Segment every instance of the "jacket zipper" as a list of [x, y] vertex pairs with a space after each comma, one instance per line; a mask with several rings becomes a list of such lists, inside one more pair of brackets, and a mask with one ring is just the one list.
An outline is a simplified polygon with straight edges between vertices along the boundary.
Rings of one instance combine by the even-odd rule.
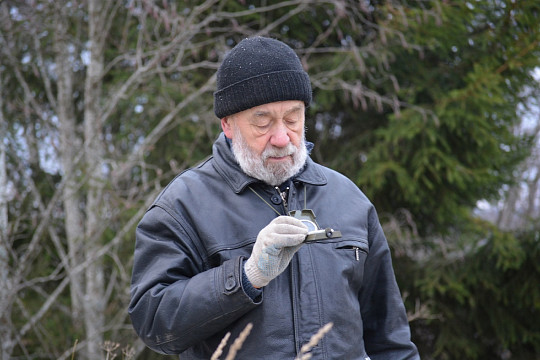
[[291, 295], [293, 319], [293, 325], [294, 339], [296, 351], [296, 354], [299, 354], [301, 346], [300, 339], [299, 331], [298, 327], [299, 321], [297, 313], [297, 302], [298, 304], [297, 293], [298, 285], [296, 275], [297, 268], [296, 261], [291, 261], [290, 267], [291, 283]]

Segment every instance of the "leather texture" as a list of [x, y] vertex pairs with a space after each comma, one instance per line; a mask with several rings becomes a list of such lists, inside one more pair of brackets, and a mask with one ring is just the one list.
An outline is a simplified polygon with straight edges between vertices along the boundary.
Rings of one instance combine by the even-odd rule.
[[277, 190], [247, 176], [239, 168], [223, 134], [214, 143], [212, 156], [201, 164], [177, 176], [162, 192], [145, 214], [136, 230], [136, 243], [129, 311], [135, 330], [147, 346], [158, 352], [180, 355], [181, 359], [209, 359], [228, 331], [234, 340], [249, 322], [254, 326], [236, 359], [294, 359], [301, 347], [325, 324], [332, 322], [333, 328], [312, 351], [312, 359], [364, 359], [369, 356], [372, 360], [419, 359], [415, 345], [411, 342], [406, 313], [393, 271], [389, 248], [373, 206], [355, 184], [339, 173], [315, 163], [309, 158], [303, 171], [291, 180], [288, 201], [289, 210], [313, 209], [320, 227], [340, 230], [343, 237], [303, 244], [295, 253], [286, 269], [263, 288], [262, 296], [252, 301], [242, 287], [242, 264], [250, 257], [260, 231], [275, 219], [277, 214], [246, 187], [251, 187], [284, 216], [287, 212], [282, 203], [271, 203]]

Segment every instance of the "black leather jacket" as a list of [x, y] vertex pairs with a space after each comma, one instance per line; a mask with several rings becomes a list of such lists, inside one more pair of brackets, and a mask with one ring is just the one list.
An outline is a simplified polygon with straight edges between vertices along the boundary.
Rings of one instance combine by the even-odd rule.
[[[312, 351], [313, 359], [418, 359], [418, 353], [411, 339], [405, 310], [394, 276], [389, 249], [373, 206], [356, 185], [341, 174], [308, 160], [305, 169], [291, 181], [288, 202], [289, 210], [312, 208], [320, 226], [341, 230], [342, 237], [303, 245], [293, 258], [288, 268], [264, 288], [261, 296], [253, 301], [242, 288], [242, 261], [248, 258], [259, 231], [277, 215], [269, 206], [284, 214], [286, 210], [277, 190], [245, 175], [236, 163], [225, 137], [222, 133], [213, 146], [213, 156], [198, 166], [179, 175], [166, 187], [143, 217], [136, 231], [136, 244], [129, 311], [135, 330], [147, 345], [155, 351], [170, 354], [181, 354], [181, 359], [208, 359], [228, 331], [234, 340], [249, 322], [254, 327], [235, 359], [294, 359], [302, 345], [325, 324], [333, 322], [333, 328]], [[266, 205], [248, 186], [265, 199]]]

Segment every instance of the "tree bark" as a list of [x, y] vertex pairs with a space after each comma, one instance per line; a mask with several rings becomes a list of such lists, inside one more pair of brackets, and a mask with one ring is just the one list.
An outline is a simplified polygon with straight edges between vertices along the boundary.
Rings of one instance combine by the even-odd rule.
[[83, 331], [80, 325], [82, 320], [84, 297], [83, 287], [84, 283], [82, 273], [74, 273], [69, 270], [81, 263], [83, 259], [81, 250], [83, 246], [84, 233], [83, 222], [84, 216], [81, 209], [79, 191], [81, 186], [78, 181], [77, 170], [79, 157], [73, 155], [80, 152], [82, 141], [76, 131], [76, 119], [73, 104], [73, 72], [68, 49], [69, 45], [66, 21], [68, 17], [64, 10], [59, 7], [56, 18], [55, 47], [55, 54], [57, 70], [57, 114], [59, 122], [60, 156], [65, 184], [62, 197], [65, 213], [65, 218], [64, 222], [68, 247], [69, 268], [65, 270], [70, 278], [71, 311], [73, 325], [77, 332]]
[[[10, 357], [14, 344], [12, 329], [9, 321], [11, 302], [8, 298], [13, 293], [9, 290], [13, 287], [9, 275], [9, 252], [10, 246], [7, 239], [8, 229], [8, 211], [7, 188], [8, 184], [6, 166], [6, 146], [4, 141], [0, 141], [0, 290], [0, 355], [0, 359], [7, 359]], [[3, 106], [3, 93], [2, 95], [3, 83], [2, 70], [0, 67], [0, 139], [4, 139], [7, 134], [7, 123], [4, 117]]]
[[102, 83], [101, 79], [104, 67], [104, 43], [107, 33], [106, 24], [107, 10], [110, 6], [109, 2], [98, 0], [89, 0], [88, 5], [89, 62], [87, 66], [84, 94], [84, 147], [85, 173], [88, 177], [86, 201], [85, 252], [85, 259], [88, 263], [85, 273], [84, 321], [87, 339], [86, 355], [88, 359], [96, 359], [101, 357], [101, 345], [103, 341], [103, 330], [105, 322], [104, 308], [105, 284], [102, 258], [95, 255], [100, 246], [102, 197], [104, 183], [103, 164], [104, 145], [102, 135], [102, 119], [100, 115], [100, 102], [102, 90]]

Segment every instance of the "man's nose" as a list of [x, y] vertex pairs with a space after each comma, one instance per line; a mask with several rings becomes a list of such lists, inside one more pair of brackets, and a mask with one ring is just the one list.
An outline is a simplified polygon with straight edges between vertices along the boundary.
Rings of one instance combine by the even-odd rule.
[[290, 141], [287, 128], [284, 124], [280, 123], [282, 124], [277, 124], [273, 130], [270, 140], [271, 145], [275, 146], [276, 147], [284, 147], [288, 145]]

